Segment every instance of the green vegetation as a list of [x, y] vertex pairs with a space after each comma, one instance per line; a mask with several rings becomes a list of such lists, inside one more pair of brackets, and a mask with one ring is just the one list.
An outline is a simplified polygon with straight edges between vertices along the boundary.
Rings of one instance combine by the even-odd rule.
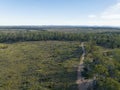
[[[119, 61], [120, 57], [120, 49], [116, 48], [118, 49], [108, 49], [98, 46], [92, 44], [93, 46], [89, 46], [91, 45], [87, 43], [86, 45], [86, 49], [89, 50], [89, 53], [87, 50], [87, 53], [84, 64], [85, 64], [85, 67], [83, 72], [83, 76], [86, 78], [94, 79], [94, 90], [120, 90], [120, 59]], [[91, 50], [88, 49], [91, 47], [92, 51], [92, 52], [90, 52]]]
[[[81, 50], [79, 47], [80, 43], [78, 42], [74, 42], [54, 41], [41, 41], [39, 42], [22, 42], [10, 44], [5, 44], [5, 47], [7, 46], [7, 48], [1, 49], [0, 50], [0, 90], [76, 90], [76, 84], [75, 82], [77, 78], [76, 75], [76, 69], [79, 61], [80, 53], [81, 55]], [[0, 45], [1, 48], [3, 48], [4, 43], [2, 46]]]
[[59, 32], [43, 31], [31, 31], [28, 30], [24, 31], [0, 31], [0, 41], [1, 43], [6, 42], [8, 43], [22, 41], [46, 41], [51, 40], [66, 41], [82, 41], [80, 42], [85, 41], [83, 42], [87, 41], [86, 42], [90, 41], [94, 41], [94, 43], [100, 46], [107, 48], [120, 48], [120, 32], [104, 32], [98, 33], [100, 32], [96, 33], [75, 33], [63, 32]]
[[4, 49], [8, 48], [7, 44], [0, 44], [0, 49]]
[[[119, 28], [114, 31], [114, 28], [110, 29], [111, 28], [71, 28], [50, 28], [50, 27], [39, 29], [35, 27], [29, 30], [29, 27], [25, 28], [26, 29], [17, 27], [21, 30], [1, 30], [0, 33], [0, 86], [0, 90], [77, 90], [76, 80], [77, 80], [76, 70], [79, 63], [79, 59], [82, 53], [82, 49], [80, 47], [80, 42], [84, 42], [85, 46], [85, 52], [84, 69], [82, 73], [83, 77], [87, 79], [93, 79], [93, 89], [96, 90], [120, 90], [120, 33]], [[88, 32], [86, 32], [82, 30], [86, 30]]]

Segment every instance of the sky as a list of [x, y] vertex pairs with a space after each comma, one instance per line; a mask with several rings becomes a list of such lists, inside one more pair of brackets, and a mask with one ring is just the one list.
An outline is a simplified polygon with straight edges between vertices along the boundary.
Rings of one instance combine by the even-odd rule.
[[3, 25], [80, 25], [97, 26], [120, 26], [120, 0], [0, 0], [0, 23], [1, 27]]

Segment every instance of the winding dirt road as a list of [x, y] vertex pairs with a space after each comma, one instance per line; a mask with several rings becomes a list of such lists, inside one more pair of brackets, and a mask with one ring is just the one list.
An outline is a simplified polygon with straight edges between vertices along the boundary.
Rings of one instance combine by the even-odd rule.
[[76, 83], [78, 84], [78, 90], [88, 90], [88, 88], [92, 86], [92, 81], [94, 80], [86, 79], [84, 78], [81, 73], [83, 71], [84, 65], [85, 52], [84, 43], [83, 42], [81, 43], [82, 51], [83, 52], [81, 58], [80, 56], [80, 61], [77, 71], [77, 79]]

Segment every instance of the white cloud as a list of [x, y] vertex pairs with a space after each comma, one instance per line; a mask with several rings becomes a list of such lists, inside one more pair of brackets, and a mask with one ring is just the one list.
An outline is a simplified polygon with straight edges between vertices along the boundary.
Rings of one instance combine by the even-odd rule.
[[113, 14], [109, 15], [102, 15], [101, 18], [104, 19], [120, 19], [120, 14]]
[[118, 3], [114, 5], [109, 7], [102, 13], [101, 12], [100, 18], [105, 19], [120, 19], [120, 2], [118, 2]]
[[114, 5], [111, 6], [107, 8], [101, 13], [98, 15], [93, 15], [95, 14], [88, 15], [89, 18], [93, 18], [97, 17], [105, 19], [115, 19], [120, 18], [120, 0], [119, 1], [119, 2]]
[[117, 3], [107, 8], [102, 12], [95, 15], [94, 14], [90, 15], [88, 15], [88, 18], [90, 18], [88, 22], [86, 23], [89, 25], [95, 25], [99, 26], [97, 25], [104, 26], [120, 26], [120, 0], [118, 0]]
[[120, 21], [118, 20], [109, 20], [111, 21], [107, 20], [97, 20], [95, 21], [90, 21], [86, 24], [91, 25], [104, 26], [120, 26]]
[[88, 18], [96, 18], [97, 16], [93, 14], [89, 15], [88, 14]]

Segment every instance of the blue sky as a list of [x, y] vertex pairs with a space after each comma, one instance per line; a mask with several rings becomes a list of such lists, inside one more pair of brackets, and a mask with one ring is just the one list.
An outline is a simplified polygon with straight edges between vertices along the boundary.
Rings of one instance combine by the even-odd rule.
[[99, 25], [116, 26], [120, 26], [120, 0], [0, 0], [0, 25], [91, 25]]

